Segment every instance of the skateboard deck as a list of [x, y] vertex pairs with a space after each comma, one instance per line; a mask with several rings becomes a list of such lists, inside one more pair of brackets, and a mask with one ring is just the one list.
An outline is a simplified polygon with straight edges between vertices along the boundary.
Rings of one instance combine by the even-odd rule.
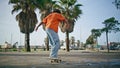
[[50, 59], [51, 63], [61, 63], [62, 60], [60, 59], [51, 59], [51, 61]]

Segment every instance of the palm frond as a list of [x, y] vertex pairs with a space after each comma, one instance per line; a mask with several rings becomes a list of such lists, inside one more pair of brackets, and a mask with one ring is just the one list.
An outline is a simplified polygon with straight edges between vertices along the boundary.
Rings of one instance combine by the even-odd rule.
[[32, 11], [29, 11], [29, 13], [26, 13], [22, 11], [16, 16], [16, 19], [19, 23], [20, 30], [22, 33], [26, 33], [25, 32], [26, 25], [25, 27], [26, 24], [29, 25], [29, 31], [30, 33], [34, 31], [35, 26], [37, 22], [37, 18], [36, 14]]
[[[62, 0], [58, 1], [58, 2], [55, 6], [55, 7], [60, 9], [61, 10], [63, 15], [67, 18], [69, 22], [70, 28], [71, 29], [67, 30], [69, 33], [73, 31], [74, 27], [74, 25], [76, 21], [80, 16], [81, 13], [82, 15], [82, 10], [80, 10], [80, 6], [83, 6], [80, 4], [76, 4], [77, 2], [77, 0]], [[62, 30], [62, 27], [61, 28]]]
[[17, 4], [19, 1], [20, 0], [9, 0], [9, 4]]
[[102, 31], [104, 31], [102, 32], [108, 31], [109, 33], [113, 31], [114, 32], [118, 32], [120, 28], [119, 26], [120, 24], [118, 21], [119, 20], [117, 20], [113, 17], [110, 18], [105, 20], [103, 23], [105, 26]]
[[13, 14], [15, 12], [19, 12], [17, 11], [21, 10], [21, 6], [19, 5], [13, 5], [13, 9], [11, 13]]

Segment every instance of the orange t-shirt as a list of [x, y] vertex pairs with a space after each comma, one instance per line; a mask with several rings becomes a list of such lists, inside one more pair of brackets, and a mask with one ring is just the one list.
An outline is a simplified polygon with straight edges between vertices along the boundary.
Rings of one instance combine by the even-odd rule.
[[58, 32], [58, 28], [59, 24], [61, 21], [65, 21], [65, 17], [58, 13], [52, 12], [54, 13], [49, 14], [48, 16], [44, 18], [42, 22], [45, 24], [46, 28], [49, 28], [53, 30], [57, 33]]

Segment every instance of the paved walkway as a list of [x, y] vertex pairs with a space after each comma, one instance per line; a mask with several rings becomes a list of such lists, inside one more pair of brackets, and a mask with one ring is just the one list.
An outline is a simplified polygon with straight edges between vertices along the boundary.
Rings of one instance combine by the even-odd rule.
[[57, 64], [58, 63], [55, 63], [51, 64], [49, 58], [48, 59], [49, 53], [48, 51], [34, 52], [29, 52], [31, 53], [25, 52], [0, 52], [0, 68], [120, 68], [120, 52], [114, 53], [107, 53], [99, 52], [95, 52], [83, 51], [78, 50], [69, 52], [62, 51], [61, 52], [60, 50], [59, 55], [62, 60], [62, 62]]

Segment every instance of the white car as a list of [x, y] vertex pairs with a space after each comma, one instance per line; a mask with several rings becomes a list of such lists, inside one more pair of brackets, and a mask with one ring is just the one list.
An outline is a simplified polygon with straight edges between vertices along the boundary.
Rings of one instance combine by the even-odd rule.
[[116, 48], [115, 46], [115, 50], [120, 50], [120, 46], [119, 44]]
[[[65, 46], [61, 46], [60, 49], [65, 50], [66, 50], [66, 46], [64, 45]], [[70, 50], [73, 48], [69, 47]]]

